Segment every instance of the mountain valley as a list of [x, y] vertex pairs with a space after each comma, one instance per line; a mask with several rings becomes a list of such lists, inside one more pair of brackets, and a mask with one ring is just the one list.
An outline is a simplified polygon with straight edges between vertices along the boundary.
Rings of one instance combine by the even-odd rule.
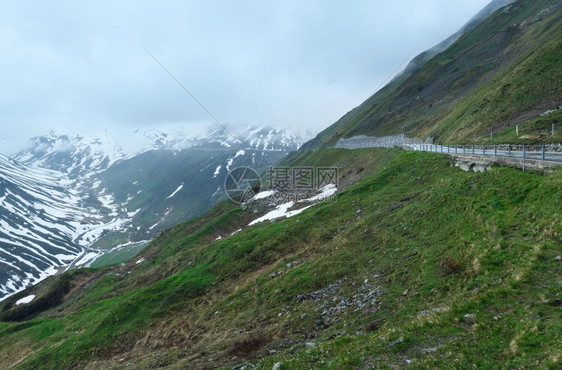
[[[561, 147], [562, 1], [495, 0], [456, 34], [414, 59], [407, 69], [379, 91], [306, 143], [300, 134], [252, 126], [234, 133], [220, 129], [195, 137], [166, 130], [138, 130], [130, 139], [142, 143], [129, 150], [104, 135], [91, 137], [52, 133], [34, 139], [32, 147], [11, 158], [0, 157], [0, 295], [0, 368], [137, 369], [275, 369], [468, 368], [560, 368], [562, 356], [562, 166], [523, 171], [491, 161], [479, 171], [465, 170], [446, 152], [415, 151], [406, 146], [347, 149], [333, 147], [341, 139], [364, 135], [381, 137], [400, 134], [441, 144], [550, 144]], [[225, 193], [229, 170], [246, 166], [261, 174], [261, 187], [244, 177], [231, 180], [246, 189], [239, 198], [229, 199]]]

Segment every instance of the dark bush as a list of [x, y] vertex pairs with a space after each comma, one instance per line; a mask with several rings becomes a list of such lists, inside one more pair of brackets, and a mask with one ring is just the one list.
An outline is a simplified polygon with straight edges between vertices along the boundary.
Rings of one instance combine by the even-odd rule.
[[444, 275], [448, 276], [449, 275], [461, 273], [464, 270], [465, 266], [464, 262], [460, 260], [457, 258], [451, 256], [448, 256], [444, 257], [440, 264], [441, 269]]
[[251, 354], [259, 350], [269, 343], [271, 342], [271, 338], [266, 336], [258, 336], [254, 335], [249, 338], [245, 340], [236, 342], [234, 344], [230, 351], [229, 350], [230, 355], [241, 357], [246, 357]]

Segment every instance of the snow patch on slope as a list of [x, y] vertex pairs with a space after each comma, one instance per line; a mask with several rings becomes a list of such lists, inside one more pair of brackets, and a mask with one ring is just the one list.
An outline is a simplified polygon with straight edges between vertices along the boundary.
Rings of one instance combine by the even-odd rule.
[[184, 183], [182, 182], [174, 192], [166, 198], [166, 200], [171, 198], [173, 197], [184, 187]]
[[29, 295], [16, 301], [15, 305], [17, 306], [18, 305], [27, 304], [31, 302], [35, 297], [35, 295]]

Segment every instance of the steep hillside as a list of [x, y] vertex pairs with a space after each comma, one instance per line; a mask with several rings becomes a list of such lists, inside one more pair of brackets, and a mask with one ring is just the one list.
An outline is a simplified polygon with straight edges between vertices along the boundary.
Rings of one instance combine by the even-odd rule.
[[[201, 368], [254, 364], [259, 368], [269, 368], [278, 361], [286, 368], [337, 368], [387, 366], [523, 367], [556, 365], [560, 358], [560, 265], [562, 172], [545, 175], [498, 167], [484, 173], [463, 172], [439, 154], [382, 149], [353, 151], [333, 150], [294, 153], [284, 164], [339, 167], [340, 190], [336, 201], [319, 203], [290, 218], [248, 225], [270, 210], [269, 201], [257, 201], [238, 207], [230, 202], [222, 202], [205, 215], [164, 232], [140, 255], [128, 263], [104, 269], [85, 269], [48, 280], [1, 303], [0, 367], [34, 368], [38, 366], [92, 368], [133, 366], [138, 369], [167, 366]], [[36, 297], [29, 303], [15, 306], [15, 302], [32, 294]], [[352, 177], [357, 183], [340, 185]]]
[[494, 12], [503, 7], [517, 1], [515, 0], [494, 0], [483, 9], [458, 31], [443, 41], [426, 51], [416, 56], [396, 78], [405, 78], [418, 69], [435, 56], [449, 47], [463, 35], [477, 26]]
[[562, 103], [562, 69], [559, 64], [562, 57], [562, 6], [560, 0], [543, 0], [539, 1], [518, 1], [499, 10], [465, 34], [444, 51], [438, 54], [412, 73], [397, 78], [305, 145], [303, 149], [312, 149], [334, 144], [338, 139], [362, 134], [380, 136], [403, 133], [413, 137], [434, 136], [439, 143], [468, 143], [489, 138], [491, 131], [501, 134], [496, 137], [508, 139], [503, 131], [515, 132], [514, 125], [520, 125], [520, 132], [526, 143], [557, 142], [562, 141], [562, 130], [557, 129], [555, 137], [550, 136], [552, 123], [559, 125], [559, 115], [549, 115], [544, 118], [537, 120], [545, 111], [556, 110]]

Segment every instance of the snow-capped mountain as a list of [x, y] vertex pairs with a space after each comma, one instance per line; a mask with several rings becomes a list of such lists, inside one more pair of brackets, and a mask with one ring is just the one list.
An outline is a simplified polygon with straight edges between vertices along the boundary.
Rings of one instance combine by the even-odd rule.
[[164, 229], [203, 213], [217, 202], [226, 198], [223, 188], [228, 171], [238, 166], [248, 166], [262, 172], [302, 144], [303, 138], [281, 130], [249, 127], [233, 134], [223, 129], [192, 136], [185, 130], [137, 130], [126, 136], [125, 143], [119, 141], [120, 137], [107, 132], [99, 134], [59, 134], [52, 132], [32, 139], [30, 147], [12, 158], [0, 157], [0, 300], [70, 265], [85, 265], [109, 249], [151, 239]]
[[97, 239], [105, 231], [125, 228], [133, 214], [128, 217], [110, 216], [95, 208], [87, 205], [79, 192], [65, 174], [56, 171], [37, 168], [30, 168], [6, 157], [0, 155], [0, 299], [57, 272], [60, 267], [74, 263], [86, 253], [91, 241]]
[[193, 142], [193, 147], [218, 147], [249, 150], [274, 151], [290, 151], [297, 150], [303, 143], [303, 137], [285, 130], [274, 129], [258, 127], [248, 127], [243, 130], [237, 131], [232, 131], [222, 128], [205, 135], [197, 137]]
[[117, 161], [122, 159], [127, 158], [127, 154], [113, 139], [108, 133], [97, 134], [93, 136], [57, 134], [52, 130], [48, 134], [31, 139], [31, 144], [30, 148], [17, 154], [14, 158], [19, 162], [41, 168], [45, 168], [55, 170], [66, 173], [72, 177], [81, 176], [89, 176], [102, 171], [108, 168]]
[[129, 159], [145, 152], [159, 150], [179, 151], [187, 149], [208, 149], [278, 151], [288, 151], [297, 150], [305, 140], [302, 136], [283, 130], [249, 126], [242, 130], [232, 130], [221, 128], [213, 130], [201, 135], [192, 135], [188, 129], [175, 128], [166, 130], [158, 129], [138, 129], [124, 135], [119, 136], [107, 131], [89, 134], [59, 134], [53, 131], [47, 134], [33, 138], [30, 147], [14, 156], [17, 161], [36, 167], [46, 168], [63, 172], [68, 174], [72, 177], [88, 178], [107, 169], [120, 160]]

